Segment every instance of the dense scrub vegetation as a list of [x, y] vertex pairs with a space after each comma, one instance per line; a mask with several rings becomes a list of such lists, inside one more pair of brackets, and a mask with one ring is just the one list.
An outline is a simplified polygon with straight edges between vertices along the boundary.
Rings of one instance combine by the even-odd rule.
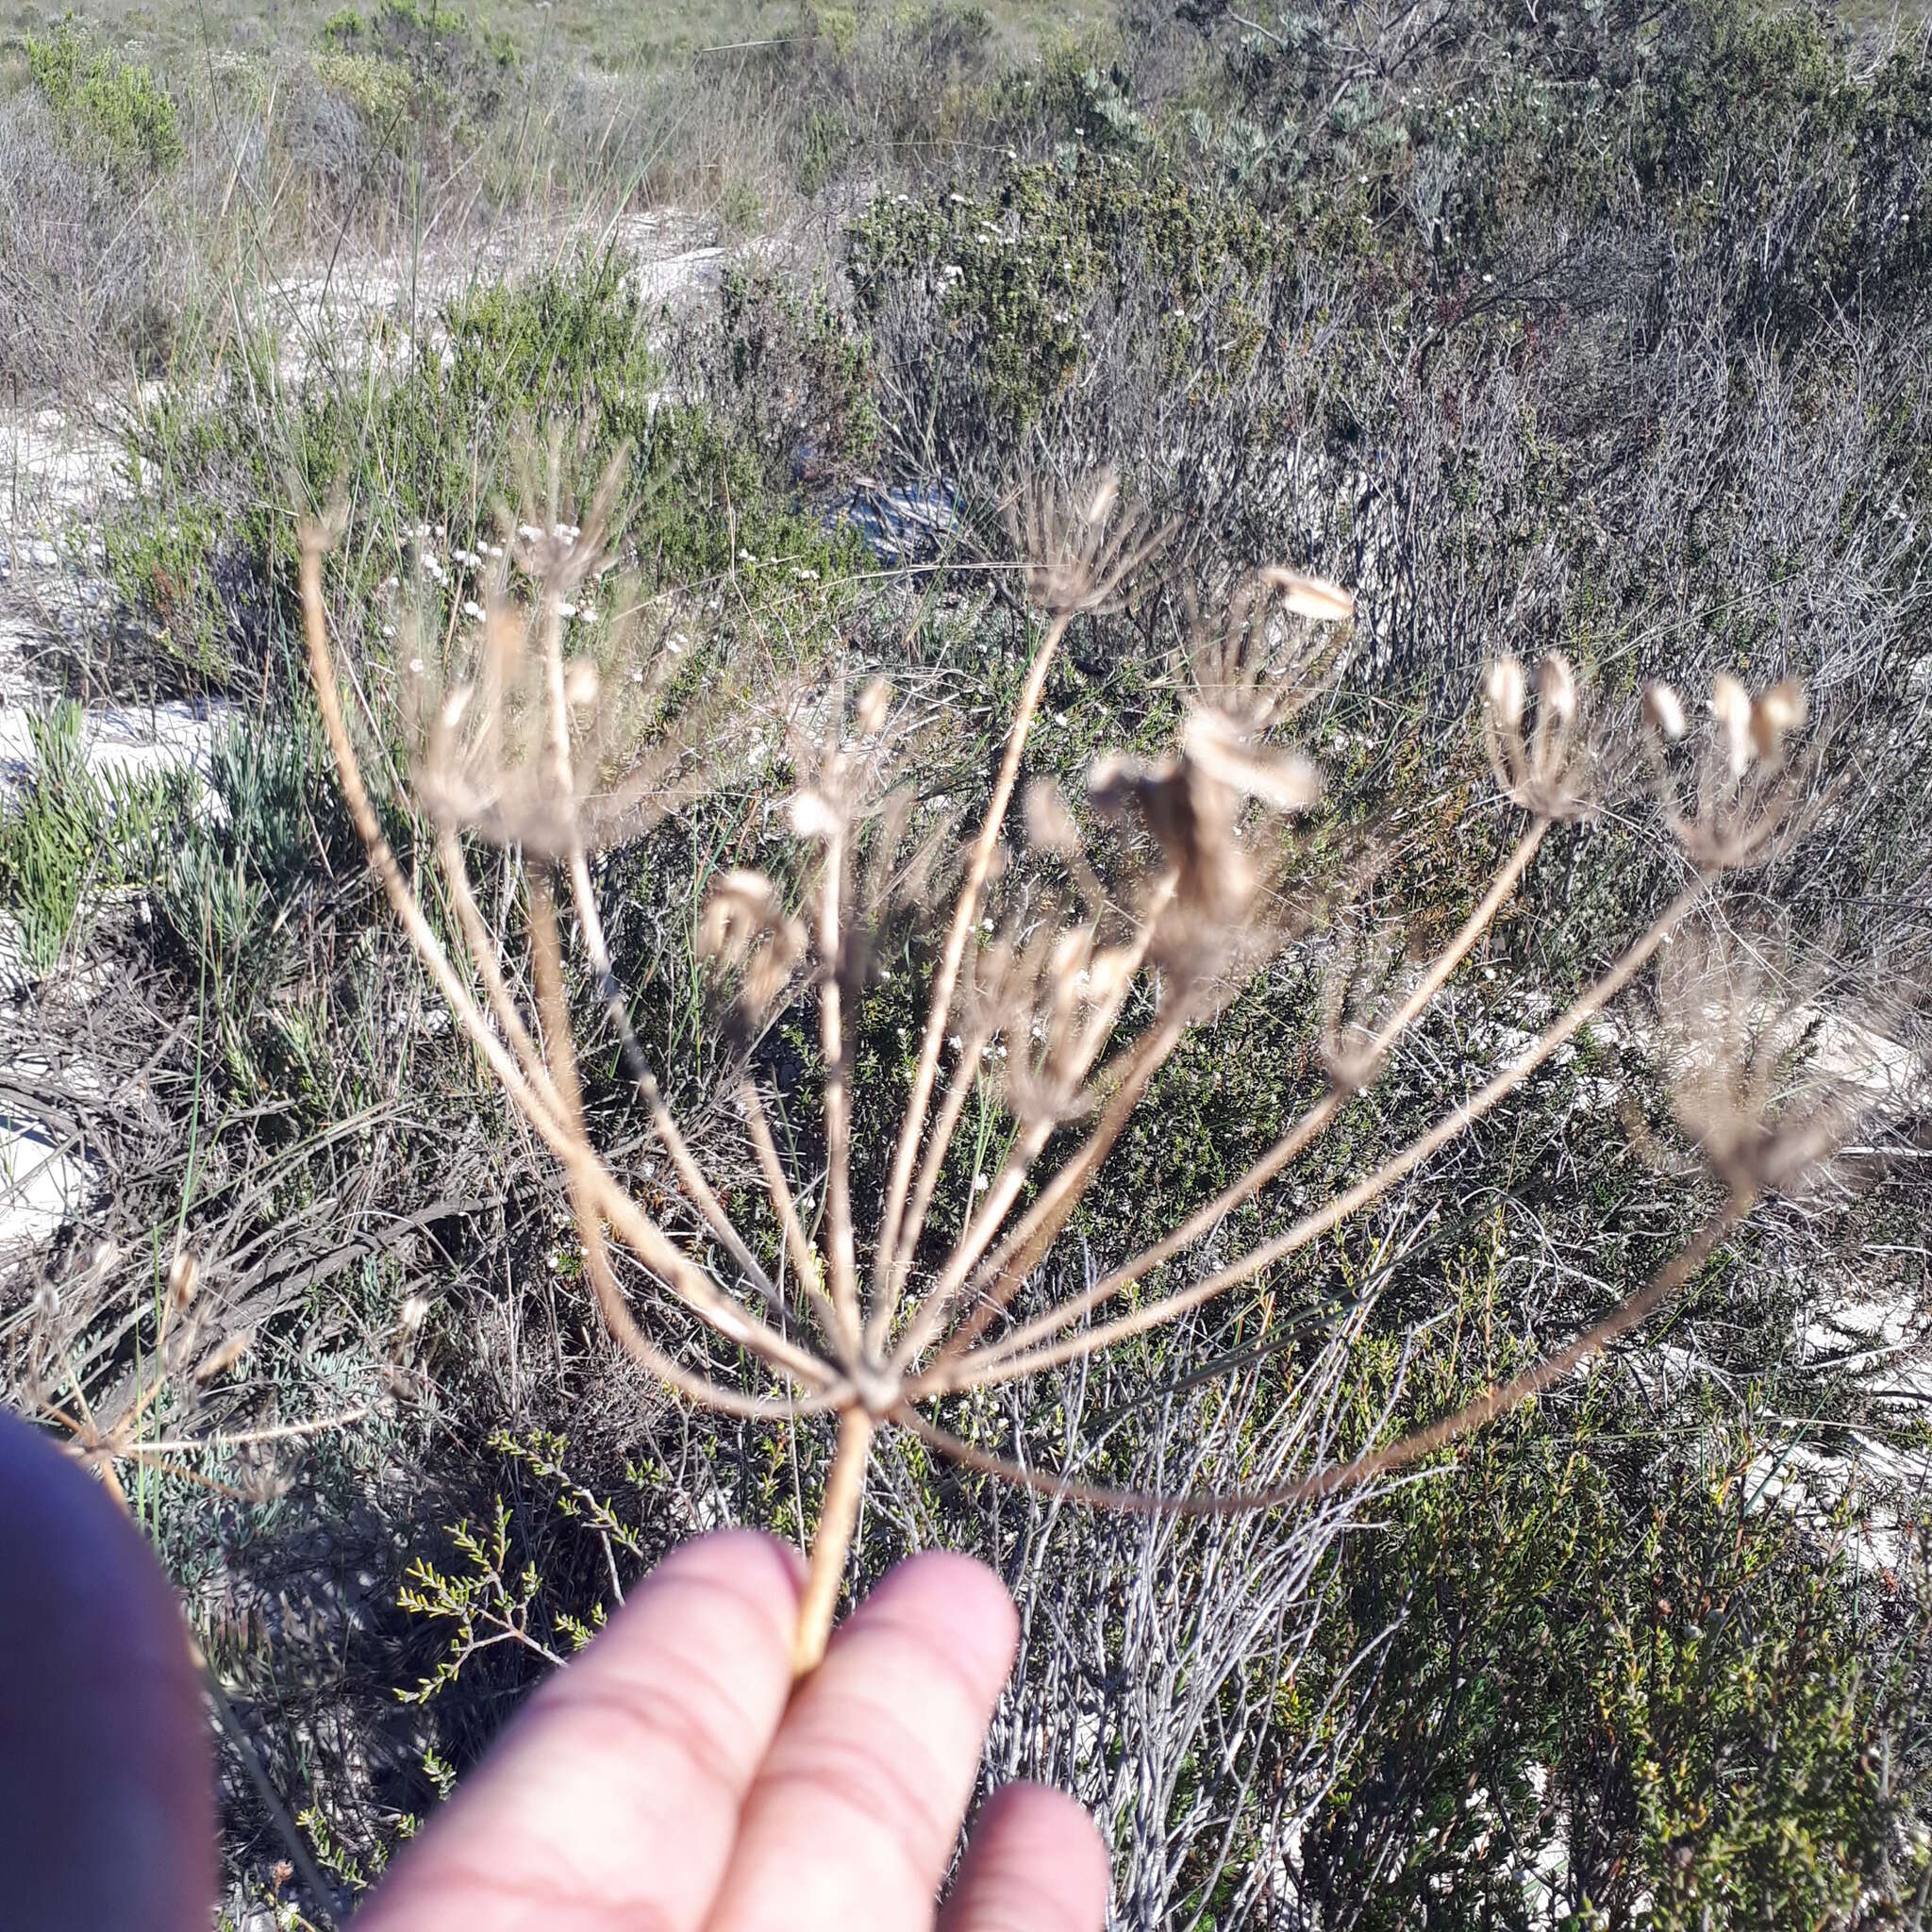
[[[320, 754], [294, 640], [296, 518], [339, 503], [348, 516], [327, 586], [375, 770], [400, 766], [412, 659], [441, 658], [491, 572], [498, 508], [575, 520], [623, 453], [621, 573], [572, 620], [594, 656], [624, 608], [679, 659], [671, 699], [732, 720], [716, 783], [599, 873], [633, 1022], [715, 1158], [748, 1170], [713, 987], [691, 943], [707, 882], [770, 855], [768, 818], [793, 778], [780, 696], [884, 668], [935, 723], [922, 746], [922, 792], [978, 807], [994, 730], [1025, 665], [1024, 613], [961, 534], [1001, 543], [992, 508], [1019, 461], [1108, 462], [1179, 532], [1170, 585], [1124, 613], [1081, 620], [1055, 674], [1028, 774], [1077, 788], [1094, 756], [1170, 741], [1188, 595], [1279, 559], [1356, 587], [1358, 618], [1334, 691], [1307, 715], [1329, 791], [1302, 862], [1332, 909], [1320, 946], [1263, 972], [1164, 1073], [1047, 1266], [1075, 1276], [1171, 1225], [1266, 1147], [1323, 1082], [1325, 1001], [1338, 969], [1382, 986], [1467, 912], [1511, 836], [1464, 715], [1479, 665], [1496, 654], [1572, 656], [1606, 707], [1645, 680], [1803, 676], [1824, 747], [1817, 827], [1747, 877], [1722, 919], [1802, 997], [1923, 1052], [1932, 905], [1932, 660], [1922, 641], [1932, 344], [1932, 50], [1920, 33], [1857, 40], [1830, 15], [1757, 0], [1455, 1], [1372, 19], [1199, 1], [1018, 52], [973, 8], [819, 11], [781, 44], [641, 76], [403, 0], [319, 22], [308, 48], [176, 73], [62, 25], [26, 44], [25, 80], [0, 108], [0, 287], [20, 315], [0, 372], [43, 391], [146, 373], [120, 425], [126, 485], [99, 528], [117, 610], [69, 655], [75, 692], [221, 696], [237, 708], [209, 775], [212, 805], [112, 800], [75, 774], [69, 725], [0, 824], [0, 888], [26, 936], [32, 986], [2, 1023], [101, 1175], [98, 1199], [0, 1289], [9, 1393], [29, 1410], [82, 1392], [179, 1582], [253, 1746], [326, 1869], [332, 1898], [271, 1876], [287, 1847], [236, 1760], [227, 1767], [237, 1911], [278, 1885], [316, 1924], [349, 1901], [499, 1725], [508, 1703], [675, 1538], [725, 1519], [801, 1533], [828, 1453], [812, 1425], [752, 1427], [690, 1414], [642, 1383], [597, 1334], [559, 1190], [441, 1020], [367, 883]], [[1722, 1249], [1677, 1310], [1417, 1479], [1244, 1523], [1116, 1520], [1015, 1496], [907, 1447], [895, 1451], [861, 1533], [863, 1574], [941, 1540], [1001, 1567], [1030, 1611], [993, 1774], [1043, 1774], [1077, 1791], [1117, 1844], [1122, 1925], [1524, 1926], [1908, 1924], [1927, 1895], [1929, 1738], [1924, 1524], [1896, 1490], [1928, 1441], [1922, 1398], [1874, 1381], [1845, 1304], [1891, 1309], [1919, 1337], [1927, 1284], [1924, 1089], [1893, 1103], [1845, 1166]], [[1272, 1422], [1318, 1369], [1343, 1452], [1452, 1409], [1639, 1282], [1699, 1218], [1709, 1184], [1684, 1158], [1652, 1007], [1595, 1028], [1477, 1137], [1219, 1316], [958, 1421], [1046, 1466], [1167, 1487], [1265, 1478]], [[1607, 752], [1607, 810], [1555, 836], [1474, 970], [1284, 1198], [1362, 1172], [1534, 1024], [1501, 996], [1513, 980], [1559, 1001], [1668, 891], [1673, 860]], [[626, 222], [665, 199], [702, 210], [724, 240], [772, 228], [724, 270], [715, 303], [661, 302], [633, 260]], [[910, 974], [873, 988], [858, 1018], [859, 1150], [882, 1166], [907, 1061]], [[410, 264], [368, 329], [310, 326], [284, 282], [336, 252]], [[190, 1474], [130, 1452], [153, 1437], [351, 1417], [284, 1446], [208, 1453]], [[587, 1104], [642, 1189], [658, 1183], [615, 1054], [586, 1058]], [[758, 1048], [815, 1145], [802, 1014]], [[958, 1219], [1010, 1123], [981, 1102], [978, 1155], [941, 1175], [938, 1215]], [[193, 1320], [164, 1312], [177, 1231], [202, 1260]], [[450, 288], [417, 274], [437, 225], [479, 265]], [[925, 519], [911, 559], [879, 539], [908, 504]], [[1251, 1203], [1228, 1243], [1266, 1228], [1284, 1201]], [[507, 862], [485, 907], [522, 918]]]

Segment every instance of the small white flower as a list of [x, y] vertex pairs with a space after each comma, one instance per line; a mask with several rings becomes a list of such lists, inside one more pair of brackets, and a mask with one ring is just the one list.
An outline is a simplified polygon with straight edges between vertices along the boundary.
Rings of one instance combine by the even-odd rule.
[[481, 606], [474, 600], [466, 600], [461, 608], [464, 615], [474, 621], [480, 621], [485, 614]]

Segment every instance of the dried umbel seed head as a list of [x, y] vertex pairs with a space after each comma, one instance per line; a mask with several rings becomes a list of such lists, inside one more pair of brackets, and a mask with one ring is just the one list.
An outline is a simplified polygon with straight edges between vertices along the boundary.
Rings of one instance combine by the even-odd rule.
[[1007, 1103], [1023, 1128], [1051, 1128], [1081, 1112], [1089, 1102], [1083, 1085], [1115, 1016], [1139, 956], [1132, 949], [1100, 947], [1093, 924], [1083, 923], [1056, 931], [1049, 918], [1023, 946], [1005, 939], [983, 948], [973, 973], [970, 1030], [974, 1047], [998, 1066]]
[[1574, 819], [1587, 810], [1591, 758], [1575, 727], [1581, 710], [1575, 675], [1566, 657], [1553, 653], [1537, 669], [1535, 715], [1526, 733], [1528, 679], [1523, 664], [1511, 658], [1491, 661], [1484, 675], [1485, 742], [1498, 785], [1514, 803], [1542, 819]]
[[748, 1012], [761, 1013], [780, 992], [806, 950], [806, 932], [800, 922], [785, 913], [775, 884], [763, 874], [747, 869], [735, 869], [723, 875], [706, 902], [698, 937], [700, 954], [741, 971], [740, 1003]]
[[[613, 676], [589, 655], [564, 656], [561, 616], [554, 581], [541, 577], [531, 596], [517, 601], [500, 569], [490, 582], [481, 617], [458, 634], [448, 687], [434, 694], [432, 672], [417, 672], [412, 703], [424, 731], [415, 774], [417, 796], [439, 826], [551, 858], [596, 850], [619, 837], [639, 834], [706, 785], [716, 759], [698, 749], [726, 707], [715, 694], [690, 706], [674, 724], [655, 708], [674, 658], [639, 639], [635, 619], [620, 615], [610, 626], [610, 663], [628, 667]], [[544, 537], [543, 543], [575, 545], [590, 538]]]
[[1669, 825], [1688, 857], [1703, 871], [1719, 871], [1755, 864], [1767, 856], [1806, 796], [1809, 774], [1790, 769], [1789, 741], [1806, 723], [1809, 708], [1803, 686], [1789, 679], [1754, 697], [1737, 677], [1723, 674], [1714, 680], [1707, 702], [1710, 726], [1692, 761], [1689, 807], [1668, 749], [1690, 733], [1683, 705], [1669, 685], [1654, 684], [1646, 691], [1643, 707], [1658, 795]]
[[1138, 506], [1122, 507], [1118, 479], [1108, 471], [1070, 486], [1033, 476], [1024, 481], [1006, 512], [1008, 534], [1025, 566], [1024, 582], [1028, 599], [1051, 618], [1064, 621], [1075, 615], [1119, 609], [1130, 594], [1139, 573], [1164, 547], [1171, 526], [1154, 527], [1145, 510]]
[[1307, 759], [1257, 743], [1225, 713], [1205, 710], [1192, 713], [1185, 727], [1179, 756], [1149, 762], [1112, 753], [1097, 762], [1090, 774], [1089, 791], [1096, 810], [1116, 817], [1131, 803], [1137, 807], [1173, 873], [1174, 907], [1181, 915], [1207, 921], [1200, 937], [1244, 917], [1257, 890], [1254, 870], [1236, 839], [1237, 823], [1244, 801], [1252, 800], [1283, 816], [1308, 809], [1321, 796], [1320, 774]]
[[1198, 707], [1227, 714], [1247, 730], [1259, 732], [1295, 714], [1330, 685], [1341, 661], [1336, 628], [1353, 617], [1354, 599], [1346, 591], [1322, 578], [1271, 566], [1240, 580], [1215, 622], [1191, 621], [1188, 652], [1189, 671]]
[[1713, 927], [1694, 926], [1680, 934], [1659, 978], [1660, 1041], [1672, 1077], [1673, 1106], [1680, 1125], [1713, 1173], [1740, 1196], [1789, 1191], [1831, 1157], [1872, 1097], [1802, 1066], [1804, 1043], [1823, 1014], [1821, 975], [1794, 964], [1778, 932], [1754, 932], [1748, 941]]

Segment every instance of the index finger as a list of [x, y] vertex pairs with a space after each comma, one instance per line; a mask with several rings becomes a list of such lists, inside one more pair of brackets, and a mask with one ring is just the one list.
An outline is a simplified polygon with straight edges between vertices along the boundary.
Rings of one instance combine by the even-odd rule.
[[963, 1557], [931, 1552], [904, 1563], [886, 1576], [834, 1637], [824, 1661], [801, 1685], [744, 1805], [739, 1842], [709, 1923], [711, 1932], [908, 1932], [932, 1926], [934, 1897], [950, 1861], [978, 1768], [985, 1733], [1014, 1654], [1018, 1620], [1009, 1596], [989, 1569]]
[[703, 1538], [673, 1553], [583, 1655], [537, 1691], [506, 1738], [356, 1919], [359, 1932], [498, 1932], [540, 1926], [547, 1932], [593, 1932], [620, 1925], [684, 1932], [702, 1924], [725, 1870], [744, 1797], [786, 1710], [799, 1586], [797, 1558], [780, 1542], [734, 1532]]

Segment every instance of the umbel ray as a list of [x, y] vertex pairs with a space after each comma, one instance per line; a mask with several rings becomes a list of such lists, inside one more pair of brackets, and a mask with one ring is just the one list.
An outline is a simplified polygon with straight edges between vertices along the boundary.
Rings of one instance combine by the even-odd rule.
[[[1644, 718], [1657, 790], [1689, 874], [1682, 891], [1529, 1046], [1382, 1164], [1240, 1255], [1132, 1295], [1286, 1173], [1381, 1070], [1515, 892], [1552, 825], [1588, 809], [1592, 745], [1568, 663], [1493, 663], [1485, 680], [1485, 738], [1498, 782], [1523, 821], [1517, 840], [1466, 920], [1387, 1011], [1332, 1035], [1326, 1089], [1246, 1172], [1158, 1240], [1023, 1320], [1011, 1313], [1162, 1066], [1292, 935], [1285, 827], [1319, 800], [1319, 772], [1277, 739], [1319, 684], [1323, 635], [1354, 613], [1345, 590], [1284, 569], [1259, 571], [1194, 638], [1187, 719], [1167, 758], [1103, 757], [1089, 774], [1090, 817], [1120, 822], [1147, 858], [1127, 890], [1103, 888], [1074, 811], [1048, 787], [1015, 795], [1050, 672], [1074, 622], [1121, 606], [1163, 542], [1108, 481], [1022, 490], [1007, 517], [1035, 622], [1031, 655], [976, 832], [942, 854], [918, 842], [908, 791], [893, 783], [893, 697], [876, 681], [795, 745], [788, 827], [802, 848], [803, 904], [758, 872], [726, 873], [704, 908], [699, 941], [728, 977], [741, 1041], [800, 998], [817, 1007], [824, 1168], [814, 1230], [773, 1129], [768, 1095], [745, 1070], [734, 1095], [782, 1241], [782, 1261], [762, 1260], [732, 1219], [665, 1101], [612, 972], [591, 863], [599, 846], [680, 798], [679, 745], [613, 738], [608, 674], [567, 646], [575, 597], [608, 567], [609, 477], [580, 531], [556, 518], [507, 533], [465, 676], [427, 706], [414, 781], [461, 950], [447, 947], [379, 825], [343, 715], [322, 591], [327, 531], [306, 531], [301, 578], [309, 668], [346, 802], [390, 904], [477, 1054], [561, 1168], [602, 1320], [624, 1351], [679, 1395], [738, 1418], [836, 1417], [836, 1445], [811, 1543], [794, 1663], [808, 1672], [827, 1642], [876, 1431], [900, 1426], [971, 1468], [1098, 1507], [1221, 1512], [1291, 1506], [1412, 1464], [1562, 1377], [1690, 1282], [1760, 1191], [1787, 1179], [1807, 1131], [1766, 1113], [1726, 1123], [1705, 1149], [1725, 1187], [1723, 1208], [1643, 1287], [1557, 1353], [1425, 1429], [1263, 1491], [1174, 1496], [1107, 1491], [964, 1442], [931, 1417], [935, 1403], [1028, 1378], [1149, 1332], [1252, 1281], [1379, 1199], [1501, 1103], [1644, 972], [1725, 870], [1759, 861], [1804, 800], [1807, 775], [1787, 754], [1806, 707], [1792, 685], [1753, 698], [1724, 677], [1694, 745], [1676, 695], [1654, 686]], [[861, 1215], [852, 1199], [854, 1021], [881, 924], [911, 909], [932, 954], [925, 1018], [881, 1197]], [[649, 1212], [588, 1136], [567, 997], [562, 907], [676, 1187], [676, 1217]], [[950, 1147], [991, 1080], [1010, 1124], [1009, 1149], [946, 1240], [931, 1214]], [[480, 907], [465, 841], [519, 848], [527, 874], [527, 973], [517, 972]], [[749, 1366], [735, 1382], [715, 1373], [703, 1331]], [[1019, 886], [1022, 825], [1024, 855], [1053, 885]], [[641, 1317], [616, 1266], [625, 1254], [648, 1313]], [[950, 910], [930, 898], [938, 874], [949, 874]]]

